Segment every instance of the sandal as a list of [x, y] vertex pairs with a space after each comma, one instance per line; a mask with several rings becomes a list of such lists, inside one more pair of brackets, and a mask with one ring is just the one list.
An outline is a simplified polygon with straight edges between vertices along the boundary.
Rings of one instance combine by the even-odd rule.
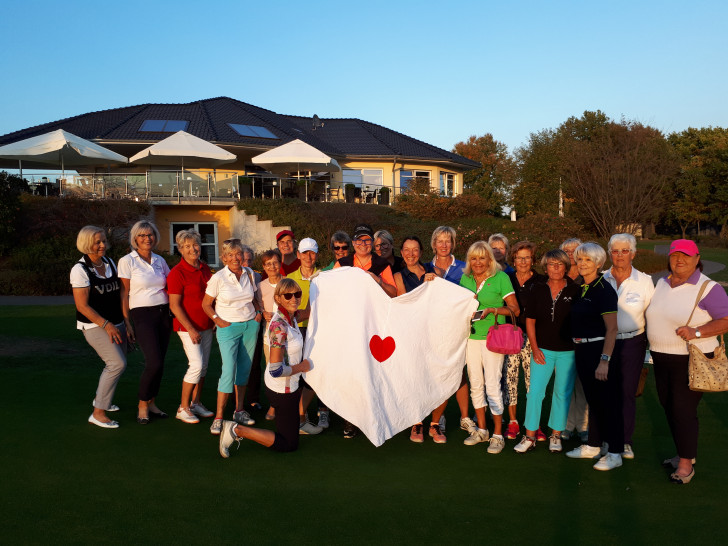
[[691, 473], [686, 476], [680, 476], [676, 471], [670, 475], [670, 482], [678, 484], [687, 484], [691, 481], [695, 474], [695, 470], [694, 467], [691, 471]]

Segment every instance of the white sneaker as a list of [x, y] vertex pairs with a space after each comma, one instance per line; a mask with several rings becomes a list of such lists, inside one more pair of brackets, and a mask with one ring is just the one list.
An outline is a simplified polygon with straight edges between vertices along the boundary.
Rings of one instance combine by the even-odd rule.
[[530, 438], [523, 434], [521, 441], [514, 447], [514, 451], [518, 453], [524, 453], [531, 450], [535, 449], [536, 442], [535, 438]]
[[549, 438], [549, 451], [553, 453], [560, 452], [562, 451], [562, 442], [560, 436], [556, 436], [552, 434]]
[[329, 410], [320, 410], [318, 413], [318, 427], [324, 429], [328, 429], [330, 425], [330, 417]]
[[186, 423], [193, 424], [199, 423], [199, 418], [190, 411], [180, 407], [177, 411], [176, 415], [176, 419], [180, 420]]
[[489, 445], [486, 451], [491, 454], [496, 454], [501, 453], [505, 445], [505, 441], [502, 435], [495, 435], [490, 438]]
[[206, 418], [213, 417], [214, 413], [206, 408], [200, 403], [194, 404], [194, 403], [190, 405], [190, 411], [199, 417]]
[[307, 420], [299, 425], [299, 435], [315, 435], [319, 434], [323, 431], [322, 427], [314, 425]]
[[251, 418], [248, 412], [244, 410], [239, 411], [235, 411], [233, 415], [233, 420], [237, 423], [242, 425], [249, 426], [255, 424], [255, 420]]
[[634, 459], [635, 455], [632, 446], [628, 444], [624, 444], [624, 450], [622, 453], [622, 458], [631, 460]]
[[470, 417], [460, 418], [460, 428], [470, 434], [477, 430], [477, 425]]
[[221, 419], [214, 419], [211, 425], [210, 430], [211, 434], [216, 435], [220, 435], [222, 430], [223, 420]]
[[595, 459], [601, 455], [601, 447], [590, 446], [586, 444], [582, 444], [582, 445], [566, 453], [566, 456], [570, 458], [580, 458]]
[[470, 434], [469, 437], [464, 440], [464, 444], [469, 446], [474, 445], [488, 441], [489, 437], [490, 437], [488, 429], [480, 429], [476, 427]]
[[233, 442], [237, 442], [239, 447], [242, 439], [237, 436], [234, 430], [237, 425], [237, 423], [233, 421], [224, 421], [222, 425], [222, 431], [219, 440], [219, 449], [220, 455], [224, 458], [229, 458], [229, 449]]
[[620, 454], [610, 453], [605, 454], [607, 455], [602, 456], [599, 460], [593, 467], [594, 469], [602, 471], [606, 471], [622, 466], [622, 458]]

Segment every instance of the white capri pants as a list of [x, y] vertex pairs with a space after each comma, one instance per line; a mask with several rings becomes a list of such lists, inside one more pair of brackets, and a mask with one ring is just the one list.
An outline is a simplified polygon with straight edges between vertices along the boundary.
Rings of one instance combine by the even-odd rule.
[[489, 351], [486, 346], [486, 340], [480, 340], [468, 339], [466, 349], [466, 361], [472, 402], [475, 410], [490, 405], [492, 415], [503, 415], [503, 405], [502, 392], [500, 388], [504, 355]]
[[184, 350], [188, 359], [188, 369], [184, 377], [183, 381], [190, 384], [198, 384], [201, 378], [205, 377], [207, 372], [213, 337], [213, 329], [200, 331], [201, 339], [199, 344], [193, 343], [188, 332], [178, 331]]

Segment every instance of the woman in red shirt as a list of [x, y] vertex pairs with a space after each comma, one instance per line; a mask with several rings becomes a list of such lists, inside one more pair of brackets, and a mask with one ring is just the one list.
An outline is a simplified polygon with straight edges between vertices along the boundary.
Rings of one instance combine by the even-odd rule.
[[202, 309], [202, 301], [208, 281], [212, 275], [209, 265], [200, 260], [201, 246], [200, 234], [193, 229], [178, 231], [176, 238], [177, 248], [183, 259], [169, 273], [167, 280], [170, 308], [175, 317], [173, 323], [173, 329], [178, 333], [189, 361], [187, 372], [183, 380], [181, 403], [175, 418], [187, 423], [199, 423], [199, 417], [212, 417], [213, 413], [204, 407], [200, 401], [200, 397], [208, 365], [213, 336], [213, 323]]

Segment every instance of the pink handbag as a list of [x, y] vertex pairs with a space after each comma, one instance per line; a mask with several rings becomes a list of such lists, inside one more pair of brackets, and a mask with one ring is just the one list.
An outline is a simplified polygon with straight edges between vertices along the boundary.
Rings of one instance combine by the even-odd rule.
[[515, 315], [509, 310], [512, 320], [512, 324], [496, 324], [489, 329], [486, 339], [486, 346], [489, 351], [500, 354], [518, 354], [522, 350], [524, 342], [524, 338], [522, 330], [517, 326]]

